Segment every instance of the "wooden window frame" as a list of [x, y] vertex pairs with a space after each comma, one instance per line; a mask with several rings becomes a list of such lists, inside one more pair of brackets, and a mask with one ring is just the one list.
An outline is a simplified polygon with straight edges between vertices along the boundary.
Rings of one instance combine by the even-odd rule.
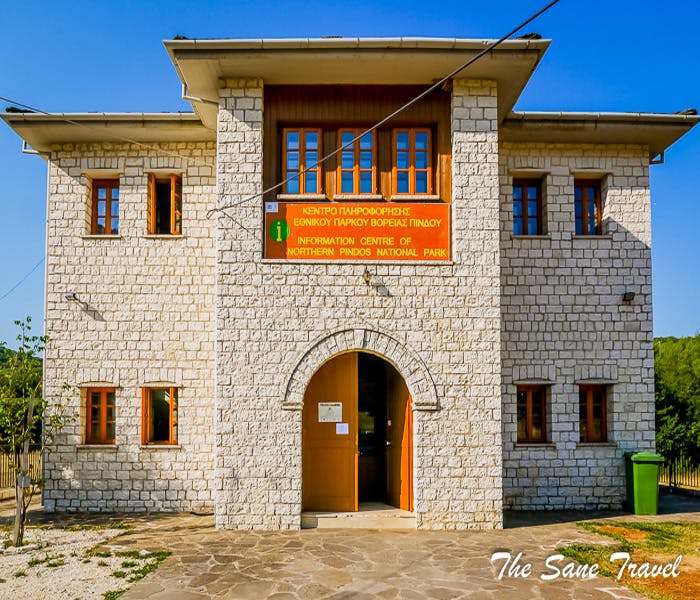
[[[336, 186], [335, 195], [373, 195], [377, 193], [377, 139], [376, 132], [373, 131], [368, 134], [371, 138], [372, 142], [371, 153], [372, 151], [372, 165], [371, 169], [362, 169], [360, 165], [360, 152], [368, 152], [360, 149], [360, 139], [356, 139], [352, 146], [339, 152], [337, 163]], [[342, 147], [342, 137], [343, 133], [351, 133], [354, 139], [366, 130], [363, 128], [342, 128], [337, 131], [338, 141], [338, 148]], [[372, 180], [372, 189], [368, 192], [364, 192], [360, 191], [361, 183], [361, 173], [371, 171]], [[344, 172], [353, 172], [353, 192], [348, 192], [342, 190], [342, 176]], [[353, 165], [352, 169], [343, 168], [342, 163], [342, 153], [352, 150], [353, 154]]]
[[[92, 181], [92, 202], [91, 235], [102, 235], [106, 236], [115, 235], [119, 235], [119, 224], [116, 232], [112, 233], [112, 190], [115, 189], [119, 190], [119, 179], [96, 179]], [[98, 232], [97, 227], [98, 218], [102, 215], [98, 215], [98, 190], [105, 187], [107, 190], [105, 201], [105, 233]], [[119, 206], [120, 199], [118, 196], [116, 202]], [[120, 219], [118, 215], [116, 219], [118, 223]]]
[[[544, 206], [543, 197], [543, 182], [541, 178], [514, 178], [512, 183], [513, 193], [513, 204], [512, 211], [514, 235], [525, 236], [544, 235], [543, 218], [543, 210]], [[529, 204], [527, 196], [527, 188], [534, 185], [537, 190], [537, 233], [532, 234], [528, 232], [529, 228]], [[515, 187], [523, 187], [522, 201], [522, 217], [515, 217], [514, 211], [515, 201]], [[516, 218], [520, 218], [523, 224], [522, 233], [515, 234], [515, 222]]]
[[[392, 196], [429, 196], [433, 194], [433, 156], [432, 131], [428, 128], [396, 128], [392, 130], [392, 170], [391, 174], [392, 186]], [[426, 169], [416, 169], [415, 164], [415, 137], [417, 133], [427, 133], [427, 153], [428, 163]], [[401, 133], [408, 133], [409, 137], [409, 165], [408, 169], [399, 169], [397, 165], [398, 141], [398, 135]], [[427, 192], [416, 192], [416, 171], [427, 172]], [[398, 192], [398, 172], [408, 172], [409, 192]]]
[[[576, 190], [581, 188], [581, 213], [582, 231], [575, 230], [575, 235], [586, 236], [597, 236], [602, 235], [602, 214], [603, 210], [602, 197], [602, 188], [600, 179], [574, 179], [574, 210], [576, 210], [576, 206], [579, 202], [576, 198]], [[596, 193], [596, 198], [594, 199], [595, 207], [594, 222], [595, 232], [590, 234], [590, 221], [588, 213], [588, 199], [584, 197], [584, 192], [592, 187]], [[576, 227], [577, 216], [574, 212], [574, 222]]]
[[[580, 443], [606, 443], [608, 440], [607, 430], [608, 426], [607, 414], [608, 392], [606, 385], [579, 385], [579, 437]], [[594, 421], [593, 410], [593, 393], [597, 391], [602, 392], [602, 416], [601, 439], [591, 439], [592, 426]], [[581, 413], [581, 394], [585, 394], [586, 413], [585, 418]], [[586, 421], [586, 436], [580, 426], [581, 421]]]
[[148, 215], [147, 232], [151, 235], [159, 235], [156, 231], [157, 189], [157, 184], [168, 181], [170, 186], [170, 232], [166, 234], [160, 233], [160, 235], [182, 235], [182, 176], [178, 174], [172, 174], [163, 176], [159, 176], [154, 173], [148, 173]]
[[[178, 396], [178, 387], [172, 386], [155, 386], [142, 388], [142, 445], [178, 445], [178, 419], [174, 416], [174, 412], [179, 415]], [[153, 391], [161, 391], [168, 390], [171, 400], [169, 407], [169, 435], [167, 441], [154, 441], [150, 440], [153, 434], [153, 423], [151, 419], [152, 408], [151, 407]]]
[[[516, 440], [518, 444], [547, 443], [548, 439], [547, 418], [547, 406], [548, 386], [544, 385], [518, 385], [516, 389]], [[526, 392], [526, 417], [525, 438], [521, 439], [517, 438], [517, 411], [518, 395], [522, 392]], [[533, 392], [541, 391], [541, 421], [540, 425], [541, 431], [541, 438], [537, 439], [533, 438], [532, 432], [533, 428], [533, 413], [532, 409], [533, 401]]]
[[[87, 444], [104, 445], [113, 445], [117, 441], [113, 438], [111, 439], [107, 437], [107, 425], [111, 423], [115, 424], [116, 430], [116, 418], [112, 420], [107, 420], [107, 410], [109, 405], [107, 395], [110, 393], [114, 395], [113, 408], [116, 411], [116, 393], [114, 388], [100, 387], [102, 388], [86, 388], [86, 432], [85, 439]], [[92, 417], [92, 395], [96, 393], [100, 394], [99, 402], [100, 414], [99, 418], [100, 434], [98, 438], [92, 438], [92, 426], [93, 422]]]
[[[288, 151], [287, 142], [287, 134], [291, 132], [296, 132], [299, 136], [299, 169], [293, 173], [298, 173], [299, 191], [292, 194], [297, 195], [316, 195], [323, 194], [322, 187], [322, 165], [319, 160], [322, 158], [323, 130], [317, 127], [291, 127], [282, 129], [282, 161], [283, 173], [282, 178], [285, 183], [283, 187], [283, 193], [288, 194], [288, 184], [287, 180], [290, 176], [287, 166], [288, 165], [287, 156]], [[318, 147], [316, 151], [318, 155], [318, 159], [316, 163], [315, 169], [309, 170], [306, 167], [306, 133], [317, 133]], [[315, 174], [316, 182], [316, 192], [306, 192], [306, 183], [307, 179], [310, 174]]]

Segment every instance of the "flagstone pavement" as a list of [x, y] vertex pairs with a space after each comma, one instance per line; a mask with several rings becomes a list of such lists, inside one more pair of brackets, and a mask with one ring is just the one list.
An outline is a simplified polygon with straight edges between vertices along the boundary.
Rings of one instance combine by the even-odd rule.
[[[113, 548], [168, 549], [173, 553], [155, 572], [133, 586], [121, 598], [125, 600], [203, 600], [207, 599], [276, 600], [463, 599], [533, 600], [590, 599], [603, 598], [629, 600], [642, 597], [606, 578], [542, 581], [539, 575], [549, 571], [544, 562], [559, 546], [575, 542], [606, 543], [606, 539], [575, 527], [578, 520], [619, 517], [625, 513], [542, 512], [538, 513], [508, 513], [504, 530], [448, 532], [398, 530], [328, 529], [304, 530], [297, 532], [244, 532], [215, 530], [212, 516], [178, 515], [160, 515], [120, 518], [135, 525], [133, 530], [113, 540]], [[627, 520], [700, 520], [700, 498], [662, 496], [661, 515], [654, 517], [623, 516]], [[503, 561], [491, 562], [492, 553], [499, 551], [523, 554], [519, 564], [532, 563], [532, 574], [526, 578], [497, 577]], [[120, 516], [90, 518], [116, 520]], [[557, 565], [561, 568], [569, 561], [564, 560]]]

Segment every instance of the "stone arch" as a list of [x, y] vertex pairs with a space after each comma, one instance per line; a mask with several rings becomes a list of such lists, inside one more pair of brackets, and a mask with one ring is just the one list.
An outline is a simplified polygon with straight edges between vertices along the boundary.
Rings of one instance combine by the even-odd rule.
[[297, 363], [288, 382], [282, 407], [287, 410], [301, 410], [303, 406], [303, 398], [310, 379], [320, 366], [338, 354], [353, 351], [363, 351], [375, 354], [392, 364], [403, 378], [412, 397], [414, 411], [429, 411], [438, 409], [438, 399], [435, 385], [424, 362], [399, 341], [385, 333], [360, 327], [344, 329], [324, 336], [314, 342]]

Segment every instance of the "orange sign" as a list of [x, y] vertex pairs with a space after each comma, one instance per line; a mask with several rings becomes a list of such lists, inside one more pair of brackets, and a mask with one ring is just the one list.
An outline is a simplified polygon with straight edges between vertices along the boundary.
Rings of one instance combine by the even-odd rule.
[[388, 261], [419, 260], [442, 261], [449, 260], [449, 205], [441, 203], [430, 204], [400, 203], [327, 203], [322, 204], [267, 202], [265, 206], [265, 258], [278, 258], [296, 260], [384, 260]]

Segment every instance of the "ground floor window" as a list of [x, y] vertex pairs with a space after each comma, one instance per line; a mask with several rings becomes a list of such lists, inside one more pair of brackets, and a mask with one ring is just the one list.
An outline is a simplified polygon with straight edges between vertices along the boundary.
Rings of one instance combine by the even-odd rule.
[[546, 386], [538, 385], [530, 385], [526, 386], [517, 386], [517, 443], [541, 443], [547, 441], [546, 415], [546, 402], [547, 390]]
[[172, 387], [143, 388], [143, 406], [142, 415], [143, 419], [142, 430], [142, 440], [144, 444], [178, 444], [178, 423], [177, 388]]
[[602, 385], [581, 385], [579, 389], [580, 431], [580, 442], [584, 443], [607, 442], [607, 413], [606, 386]]
[[86, 420], [86, 443], [91, 444], [115, 444], [115, 392], [114, 388], [88, 388], [86, 394], [87, 401]]

